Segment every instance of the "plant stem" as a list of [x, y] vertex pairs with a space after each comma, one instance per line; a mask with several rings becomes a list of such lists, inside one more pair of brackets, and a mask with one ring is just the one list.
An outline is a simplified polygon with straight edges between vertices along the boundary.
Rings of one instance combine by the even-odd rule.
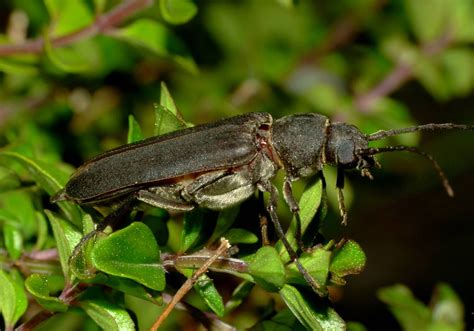
[[204, 274], [214, 262], [217, 259], [222, 255], [230, 248], [230, 244], [226, 239], [222, 238], [221, 243], [214, 255], [209, 258], [196, 272], [192, 277], [188, 278], [185, 282], [173, 297], [166, 308], [155, 322], [149, 331], [156, 331], [161, 325], [171, 312], [174, 308], [181, 300], [185, 294], [189, 292], [200, 276]]
[[[54, 47], [58, 47], [65, 46], [84, 39], [92, 37], [100, 33], [105, 33], [120, 24], [132, 15], [153, 3], [153, 0], [130, 0], [122, 3], [103, 15], [98, 16], [92, 24], [69, 34], [51, 39], [51, 45]], [[19, 54], [37, 54], [42, 52], [45, 44], [44, 38], [38, 38], [33, 40], [29, 40], [21, 44], [10, 44], [0, 45], [0, 56], [9, 56]]]
[[[391, 72], [388, 73], [381, 81], [368, 91], [356, 97], [354, 102], [358, 110], [365, 113], [369, 113], [376, 101], [385, 96], [390, 94], [396, 90], [402, 85], [411, 79], [415, 75], [414, 68], [415, 64], [406, 62], [401, 58], [400, 58]], [[450, 45], [452, 41], [452, 35], [450, 31], [448, 31], [433, 41], [422, 46], [420, 50], [421, 56], [432, 57], [438, 54]]]

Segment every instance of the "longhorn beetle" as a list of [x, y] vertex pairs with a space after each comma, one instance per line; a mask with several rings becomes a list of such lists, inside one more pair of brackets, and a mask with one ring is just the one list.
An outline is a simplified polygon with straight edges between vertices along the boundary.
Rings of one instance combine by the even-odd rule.
[[240, 203], [251, 196], [257, 190], [270, 193], [267, 209], [278, 235], [296, 266], [315, 292], [320, 293], [314, 280], [299, 262], [297, 255], [286, 238], [277, 217], [276, 210], [278, 191], [271, 182], [280, 168], [286, 173], [282, 191], [284, 199], [298, 221], [299, 208], [292, 192], [292, 182], [321, 172], [325, 164], [338, 168], [337, 188], [341, 215], [345, 224], [347, 218], [342, 191], [344, 184], [343, 177], [345, 169], [359, 169], [362, 175], [371, 178], [370, 169], [378, 164], [373, 155], [386, 152], [406, 151], [418, 154], [428, 159], [436, 170], [448, 194], [452, 197], [453, 191], [444, 173], [432, 156], [414, 147], [400, 145], [377, 148], [368, 146], [368, 142], [410, 132], [432, 130], [474, 130], [474, 126], [447, 123], [420, 125], [401, 129], [385, 130], [366, 135], [353, 125], [342, 123], [331, 123], [328, 117], [313, 113], [290, 115], [274, 121], [269, 113], [251, 113], [220, 120], [214, 123], [201, 125], [173, 132], [116, 148], [99, 155], [80, 166], [62, 190], [52, 197], [52, 202], [69, 200], [81, 205], [113, 204], [119, 206], [99, 224], [96, 230], [84, 237], [78, 246], [116, 219], [125, 217], [139, 201], [154, 206], [170, 210], [189, 211], [198, 206], [216, 210], [221, 210]]

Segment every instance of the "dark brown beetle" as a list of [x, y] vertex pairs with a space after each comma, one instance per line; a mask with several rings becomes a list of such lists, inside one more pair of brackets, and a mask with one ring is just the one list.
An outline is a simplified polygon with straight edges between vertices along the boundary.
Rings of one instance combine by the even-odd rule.
[[198, 206], [219, 210], [241, 203], [256, 191], [269, 192], [271, 197], [267, 208], [278, 235], [293, 261], [314, 290], [318, 292], [317, 284], [298, 261], [297, 255], [286, 239], [276, 214], [277, 190], [271, 182], [280, 168], [286, 173], [283, 190], [284, 199], [298, 220], [298, 205], [292, 193], [292, 182], [321, 172], [325, 164], [338, 167], [337, 184], [341, 214], [345, 224], [346, 213], [343, 201], [343, 169], [359, 169], [363, 176], [371, 177], [369, 169], [377, 165], [373, 155], [384, 152], [403, 151], [413, 152], [428, 158], [436, 169], [449, 196], [453, 192], [442, 170], [432, 157], [414, 147], [396, 146], [373, 148], [368, 146], [369, 141], [410, 132], [426, 130], [474, 130], [474, 126], [447, 123], [422, 125], [402, 129], [382, 131], [367, 135], [362, 133], [357, 127], [344, 123], [331, 123], [326, 116], [312, 113], [287, 116], [274, 121], [269, 113], [250, 113], [178, 131], [123, 146], [104, 153], [88, 161], [78, 168], [64, 188], [52, 198], [53, 202], [69, 200], [82, 205], [93, 205], [119, 202], [120, 206], [100, 224], [96, 231], [103, 230], [110, 220], [128, 214], [136, 201], [170, 210], [188, 211]]

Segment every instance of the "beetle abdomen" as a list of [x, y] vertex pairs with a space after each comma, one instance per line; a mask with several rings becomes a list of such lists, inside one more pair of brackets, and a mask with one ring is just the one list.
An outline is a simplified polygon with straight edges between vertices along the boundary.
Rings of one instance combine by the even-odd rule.
[[225, 168], [230, 168], [250, 163], [258, 153], [256, 132], [261, 125], [271, 125], [272, 119], [269, 114], [259, 113], [250, 114], [226, 119], [210, 124], [203, 125], [152, 138], [104, 153], [87, 162], [76, 171], [68, 182], [62, 195], [58, 195], [58, 200], [66, 199], [82, 203], [111, 199], [134, 190], [138, 187], [156, 186], [160, 182], [165, 182], [180, 177]]

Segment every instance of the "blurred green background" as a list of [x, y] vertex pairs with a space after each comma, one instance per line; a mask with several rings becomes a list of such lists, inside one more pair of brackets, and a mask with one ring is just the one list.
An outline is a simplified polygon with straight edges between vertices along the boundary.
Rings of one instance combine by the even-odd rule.
[[[320, 112], [337, 121], [352, 123], [365, 132], [432, 122], [474, 123], [474, 0], [357, 0], [323, 1], [260, 0], [254, 1], [176, 1], [148, 1], [124, 1], [132, 6], [114, 22], [97, 20], [119, 6], [120, 1], [92, 0], [52, 1], [2, 0], [0, 7], [0, 145], [11, 144], [37, 158], [48, 162], [63, 161], [76, 167], [89, 157], [126, 142], [128, 114], [133, 114], [142, 126], [145, 136], [153, 135], [154, 105], [159, 99], [161, 82], [165, 82], [185, 120], [197, 124], [253, 111], [269, 112], [276, 118], [289, 114], [304, 112]], [[326, 176], [332, 208], [329, 215], [327, 232], [352, 238], [361, 244], [368, 257], [367, 268], [362, 274], [351, 278], [334, 307], [345, 320], [356, 320], [373, 329], [397, 330], [397, 322], [375, 295], [378, 288], [396, 283], [407, 284], [421, 300], [427, 302], [435, 283], [444, 281], [452, 285], [465, 304], [467, 323], [473, 323], [474, 287], [470, 270], [474, 248], [474, 213], [472, 209], [474, 180], [474, 132], [443, 132], [403, 136], [389, 140], [392, 144], [402, 143], [416, 145], [435, 156], [447, 174], [455, 191], [455, 198], [447, 197], [431, 165], [419, 157], [402, 153], [380, 156], [382, 169], [373, 171], [374, 182], [362, 177], [356, 172], [348, 174], [349, 226], [341, 231], [337, 224], [339, 219], [334, 199], [334, 171], [328, 170]], [[8, 172], [2, 171], [0, 179], [8, 180]], [[289, 220], [289, 213], [282, 209], [282, 214]]]

